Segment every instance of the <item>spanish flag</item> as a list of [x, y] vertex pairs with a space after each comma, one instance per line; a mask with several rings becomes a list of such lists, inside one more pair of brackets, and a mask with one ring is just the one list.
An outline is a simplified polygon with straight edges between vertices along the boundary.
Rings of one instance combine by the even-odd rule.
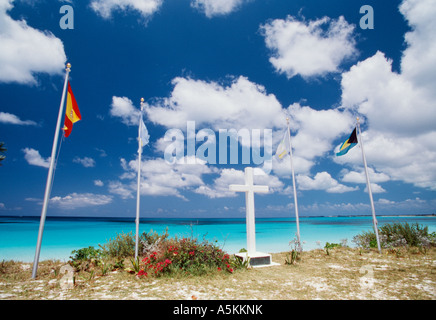
[[68, 84], [68, 92], [67, 96], [66, 113], [64, 124], [64, 129], [63, 127], [65, 137], [69, 136], [72, 130], [73, 124], [78, 121], [81, 120], [81, 115], [76, 101], [74, 96], [69, 81]]
[[338, 153], [336, 153], [336, 156], [339, 156], [344, 155], [352, 148], [358, 143], [356, 132], [356, 128], [354, 128], [354, 129], [350, 136], [341, 146]]

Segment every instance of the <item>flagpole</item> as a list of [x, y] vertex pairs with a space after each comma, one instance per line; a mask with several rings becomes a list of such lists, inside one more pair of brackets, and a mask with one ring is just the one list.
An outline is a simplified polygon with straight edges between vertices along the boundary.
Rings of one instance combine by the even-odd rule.
[[34, 279], [36, 278], [38, 265], [40, 254], [42, 239], [46, 217], [47, 210], [51, 189], [53, 173], [56, 154], [60, 129], [64, 106], [65, 98], [69, 75], [71, 68], [71, 64], [67, 62], [66, 69], [66, 74], [64, 83], [63, 92], [60, 105], [55, 134], [53, 143], [51, 156], [49, 170], [46, 185], [43, 205], [41, 215], [40, 224], [35, 255], [34, 260], [33, 266], [32, 277]]
[[377, 244], [379, 252], [380, 254], [381, 252], [381, 248], [379, 239], [378, 228], [378, 223], [376, 217], [375, 210], [372, 193], [369, 176], [368, 172], [366, 159], [364, 151], [363, 142], [361, 136], [361, 132], [359, 120], [359, 117], [356, 118], [357, 122], [357, 125], [359, 133], [359, 139], [362, 153], [362, 157], [364, 165], [365, 172], [367, 184], [367, 187], [371, 205], [372, 214], [374, 229], [376, 236]]
[[141, 98], [141, 110], [139, 119], [138, 140], [139, 145], [138, 150], [138, 161], [137, 194], [137, 198], [136, 219], [136, 229], [135, 250], [135, 260], [136, 260], [138, 256], [139, 246], [139, 228], [140, 196], [140, 186], [141, 166], [142, 144], [141, 134], [142, 118], [143, 106], [144, 98]]
[[297, 196], [296, 186], [294, 170], [293, 163], [292, 148], [290, 131], [289, 118], [287, 118], [287, 130], [289, 142], [290, 162], [292, 175], [293, 187], [294, 203], [296, 219], [297, 231], [297, 233], [298, 249], [301, 250], [300, 232], [299, 221], [298, 207]]

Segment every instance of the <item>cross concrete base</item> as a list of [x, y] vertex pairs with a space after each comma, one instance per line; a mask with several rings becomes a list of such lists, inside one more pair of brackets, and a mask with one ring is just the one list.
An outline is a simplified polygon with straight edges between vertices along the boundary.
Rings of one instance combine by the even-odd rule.
[[248, 253], [246, 252], [241, 252], [243, 253], [239, 253], [235, 254], [235, 256], [242, 258], [242, 259], [244, 263], [247, 259], [248, 256], [249, 260], [249, 265], [252, 267], [264, 267], [280, 265], [278, 263], [272, 262], [272, 256], [269, 254], [260, 252], [256, 252], [253, 254], [248, 255]]

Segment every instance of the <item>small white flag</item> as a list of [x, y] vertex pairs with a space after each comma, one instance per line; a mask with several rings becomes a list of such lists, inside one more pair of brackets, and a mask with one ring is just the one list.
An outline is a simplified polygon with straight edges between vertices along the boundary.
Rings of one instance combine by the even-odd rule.
[[139, 129], [139, 134], [140, 140], [139, 145], [141, 154], [142, 152], [142, 147], [143, 147], [148, 144], [150, 136], [149, 137], [148, 131], [145, 125], [141, 114], [141, 119]]
[[278, 160], [283, 160], [283, 159], [286, 155], [290, 153], [289, 146], [290, 145], [288, 136], [288, 132], [285, 131], [283, 138], [277, 148], [275, 155], [276, 156]]

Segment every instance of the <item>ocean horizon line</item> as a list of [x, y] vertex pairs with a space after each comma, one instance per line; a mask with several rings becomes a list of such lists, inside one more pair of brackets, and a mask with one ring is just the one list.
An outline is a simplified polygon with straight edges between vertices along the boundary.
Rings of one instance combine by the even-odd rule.
[[[157, 217], [140, 217], [140, 221], [155, 220], [245, 220], [245, 217]], [[136, 217], [114, 216], [71, 216], [55, 215], [51, 216], [47, 215], [45, 219], [86, 219], [107, 220], [114, 219], [118, 221], [125, 220], [131, 221], [135, 221]], [[347, 218], [372, 217], [372, 214], [363, 214], [359, 215], [300, 215], [299, 218]], [[388, 214], [378, 215], [375, 217], [436, 217], [436, 214], [432, 213], [433, 214]], [[33, 220], [42, 218], [40, 215], [0, 215], [0, 219], [3, 218], [28, 218]], [[289, 219], [291, 220], [295, 219], [295, 216], [284, 217], [282, 216], [272, 216], [266, 217], [260, 216], [262, 217], [256, 217], [256, 219]]]

